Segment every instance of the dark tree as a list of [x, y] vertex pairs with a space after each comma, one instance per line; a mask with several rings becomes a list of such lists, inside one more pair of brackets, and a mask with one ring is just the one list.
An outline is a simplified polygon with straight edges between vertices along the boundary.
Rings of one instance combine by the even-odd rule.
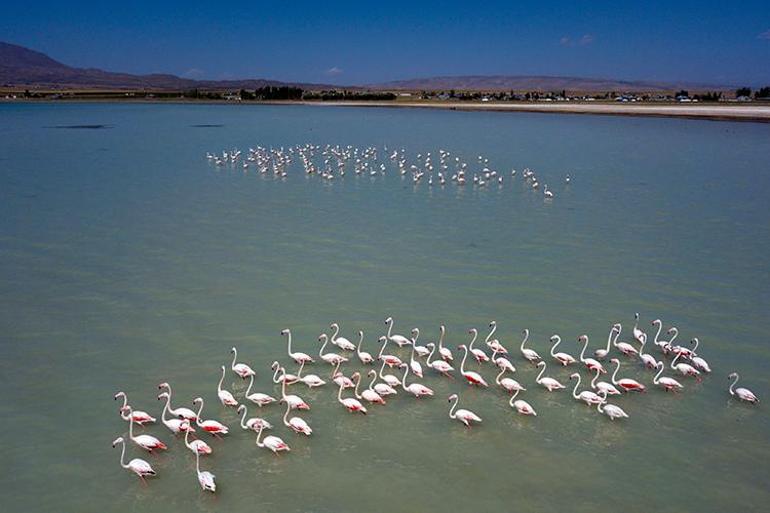
[[747, 87], [743, 87], [738, 89], [735, 91], [736, 97], [747, 96], [747, 97], [751, 95], [751, 88]]

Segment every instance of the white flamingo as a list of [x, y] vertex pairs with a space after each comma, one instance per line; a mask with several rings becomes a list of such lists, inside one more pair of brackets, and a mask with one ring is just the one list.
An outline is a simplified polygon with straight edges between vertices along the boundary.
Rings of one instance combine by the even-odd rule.
[[188, 420], [192, 422], [197, 420], [197, 415], [194, 411], [190, 409], [185, 407], [173, 408], [170, 403], [171, 403], [172, 390], [170, 384], [165, 382], [158, 385], [159, 390], [165, 390], [169, 395], [169, 412], [174, 416], [182, 418]]
[[[507, 377], [503, 378], [504, 373], [510, 369], [513, 371], [510, 372], [515, 372], [515, 368], [504, 365], [497, 365], [501, 370], [495, 379], [496, 384], [500, 386], [508, 392], [511, 393], [521, 390], [527, 390], [519, 382], [511, 378]], [[504, 358], [500, 358], [501, 360]]]
[[251, 376], [249, 385], [245, 393], [245, 398], [252, 402], [260, 407], [266, 406], [276, 401], [276, 399], [270, 395], [258, 392], [250, 393], [254, 382], [254, 376]]
[[462, 375], [470, 385], [474, 385], [488, 387], [487, 383], [481, 375], [476, 372], [472, 371], [465, 371], [464, 366], [466, 360], [468, 355], [468, 348], [463, 344], [457, 347], [465, 352], [461, 361], [460, 370]]
[[410, 343], [418, 357], [423, 357], [428, 356], [429, 350], [426, 346], [418, 345], [416, 340], [419, 338], [420, 332], [419, 328], [413, 328], [412, 333], [411, 331], [412, 337]]
[[635, 322], [634, 326], [632, 330], [633, 337], [639, 342], [641, 342], [642, 335], [644, 335], [644, 332], [638, 327], [639, 319], [640, 316], [639, 313], [635, 313]]
[[145, 434], [134, 436], [133, 433], [133, 428], [134, 422], [131, 416], [132, 410], [130, 406], [126, 406], [125, 408], [129, 415], [129, 438], [140, 447], [150, 452], [154, 450], [166, 450], [167, 446], [157, 438], [151, 435]]
[[657, 363], [654, 357], [649, 354], [644, 353], [644, 349], [647, 339], [647, 334], [642, 334], [641, 340], [641, 345], [639, 351], [639, 356], [641, 360], [645, 367], [649, 369], [653, 369], [656, 367]]
[[[353, 374], [353, 378], [355, 381], [354, 394], [357, 399], [364, 399], [370, 403], [381, 404], [385, 404], [385, 400], [376, 392], [370, 388], [365, 388], [362, 393], [359, 393], [359, 387], [361, 379], [360, 373], [356, 372]], [[371, 370], [370, 373], [373, 371], [376, 376], [376, 371]]]
[[563, 352], [555, 352], [556, 348], [562, 342], [559, 336], [555, 334], [549, 339], [553, 344], [550, 351], [551, 356], [564, 366], [571, 364], [576, 362], [575, 358], [568, 354]]
[[469, 333], [473, 336], [468, 346], [468, 348], [478, 363], [488, 362], [489, 358], [483, 350], [479, 349], [475, 349], [473, 346], [478, 336], [478, 331], [474, 328], [470, 328]]
[[657, 329], [653, 342], [657, 347], [665, 352], [666, 347], [669, 342], [664, 340], [659, 340], [660, 334], [662, 330], [662, 321], [659, 319], [654, 319], [651, 324], [654, 326], [657, 326]]
[[436, 349], [436, 345], [432, 342], [427, 344], [427, 345], [431, 350], [427, 357], [426, 364], [431, 368], [435, 370], [441, 374], [447, 377], [452, 378], [450, 373], [455, 369], [444, 360], [438, 360], [430, 361]]
[[368, 388], [383, 397], [390, 395], [396, 395], [397, 391], [387, 383], [376, 383], [378, 375], [377, 371], [372, 369], [368, 373], [372, 378]]
[[[172, 418], [167, 419], [166, 414], [169, 410], [169, 395], [167, 392], [163, 392], [157, 396], [158, 400], [166, 399], [166, 402], [162, 411], [161, 418], [162, 423], [174, 434], [178, 434], [186, 429], [192, 429], [189, 423], [186, 419]], [[184, 427], [186, 424], [187, 428]]]
[[322, 344], [322, 345], [319, 351], [319, 356], [327, 363], [331, 365], [335, 365], [338, 363], [343, 363], [348, 361], [348, 358], [342, 356], [336, 353], [324, 353], [324, 350], [329, 340], [326, 334], [321, 334], [318, 339]]
[[[307, 410], [311, 408], [302, 398], [297, 395], [292, 394], [286, 395], [286, 380], [282, 380], [281, 385], [281, 399], [278, 401], [281, 403], [285, 402], [289, 404], [292, 409]], [[279, 372], [285, 373], [285, 369], [281, 367]]]
[[537, 416], [537, 414], [533, 407], [527, 402], [523, 400], [519, 399], [515, 399], [521, 390], [517, 390], [511, 397], [509, 400], [509, 404], [512, 408], [516, 409], [518, 413], [525, 415], [533, 416]]
[[386, 336], [381, 336], [378, 341], [382, 343], [382, 346], [377, 359], [382, 361], [390, 367], [399, 367], [403, 363], [400, 358], [394, 355], [388, 354], [383, 354], [389, 340]]
[[241, 418], [240, 423], [241, 428], [245, 430], [258, 431], [260, 427], [264, 426], [265, 429], [272, 429], [273, 426], [266, 420], [260, 417], [252, 417], [247, 420], [246, 417], [248, 413], [247, 407], [245, 404], [241, 404], [236, 411], [241, 414]]
[[663, 361], [658, 361], [660, 362], [656, 362], [656, 366], [659, 370], [653, 379], [653, 384], [661, 386], [667, 391], [674, 391], [682, 389], [683, 385], [676, 380], [672, 378], [668, 377], [661, 377], [661, 375], [664, 370], [665, 366]]
[[285, 368], [281, 366], [278, 361], [272, 361], [271, 368], [274, 372], [272, 379], [275, 384], [281, 383], [285, 381], [287, 385], [291, 385], [297, 383], [299, 380], [299, 376], [286, 372]]
[[599, 359], [603, 359], [607, 357], [610, 351], [612, 339], [616, 331], [616, 327], [617, 326], [613, 325], [608, 335], [607, 344], [605, 349], [598, 349], [594, 351], [594, 356]]
[[524, 337], [522, 341], [520, 346], [520, 350], [524, 358], [530, 362], [535, 364], [542, 359], [540, 355], [535, 351], [531, 349], [523, 347], [528, 340], [529, 336], [529, 330], [524, 328], [523, 333]]
[[593, 358], [589, 357], [587, 358], [584, 356], [589, 342], [589, 339], [587, 335], [582, 335], [578, 338], [578, 342], [583, 342], [583, 347], [579, 357], [580, 361], [584, 364], [589, 371], [593, 371], [598, 369], [602, 373], [606, 373], [606, 371], [601, 363], [597, 360]]
[[577, 381], [573, 390], [572, 395], [576, 400], [585, 402], [589, 406], [597, 404], [604, 401], [600, 396], [593, 392], [589, 390], [584, 390], [578, 394], [577, 391], [580, 385], [581, 381], [581, 377], [578, 373], [574, 373], [570, 375], [570, 379], [577, 378]]
[[495, 353], [500, 353], [506, 355], [508, 354], [508, 350], [496, 339], [492, 339], [497, 329], [497, 322], [493, 320], [489, 323], [490, 331], [485, 340], [485, 344]]
[[440, 335], [438, 343], [438, 347], [439, 353], [442, 359], [449, 362], [453, 361], [453, 356], [451, 350], [445, 347], [444, 347], [443, 343], [445, 334], [445, 326], [441, 324], [440, 329]]
[[412, 338], [411, 350], [410, 357], [409, 366], [413, 374], [421, 378], [423, 378], [422, 366], [421, 366], [420, 362], [415, 359], [415, 354], [416, 338]]
[[221, 366], [222, 374], [217, 387], [217, 394], [220, 401], [222, 405], [232, 407], [237, 407], [238, 403], [231, 392], [222, 388], [222, 384], [225, 376], [226, 369], [224, 365]]
[[362, 364], [367, 365], [373, 363], [374, 359], [370, 353], [361, 350], [361, 346], [364, 336], [363, 330], [359, 330], [359, 339], [358, 344], [356, 347], [356, 352], [358, 357]]
[[336, 345], [336, 346], [345, 351], [356, 351], [356, 346], [351, 342], [347, 338], [338, 336], [340, 329], [338, 323], [332, 323], [329, 328], [334, 330], [330, 340], [332, 344]]
[[635, 380], [628, 378], [623, 378], [619, 380], [615, 379], [620, 368], [621, 363], [619, 359], [614, 358], [610, 361], [616, 365], [615, 371], [612, 376], [612, 384], [619, 386], [626, 391], [645, 391], [646, 387], [642, 384]]
[[[624, 418], [628, 418], [629, 417], [624, 410], [619, 407], [615, 405], [609, 404], [603, 402], [597, 404], [597, 411], [607, 416], [612, 420]], [[599, 395], [606, 402], [606, 393], [600, 390]]]
[[113, 449], [117, 444], [122, 444], [122, 447], [120, 461], [120, 465], [124, 468], [134, 473], [141, 479], [143, 483], [146, 483], [145, 477], [150, 476], [155, 476], [156, 473], [149, 463], [143, 459], [137, 458], [132, 459], [128, 463], [124, 463], [125, 449], [125, 442], [123, 437], [117, 437], [112, 443]]
[[418, 398], [425, 396], [433, 396], [434, 394], [433, 390], [419, 383], [414, 383], [407, 385], [406, 378], [409, 372], [409, 367], [405, 364], [401, 364], [404, 369], [404, 375], [401, 381], [401, 385], [403, 389]]
[[383, 374], [386, 363], [384, 360], [379, 373], [380, 380], [381, 378], [388, 385], [392, 387], [397, 387], [401, 386], [401, 380], [397, 376], [390, 374]]
[[257, 436], [256, 441], [256, 445], [260, 448], [266, 448], [270, 450], [275, 454], [276, 454], [282, 451], [290, 451], [290, 447], [280, 438], [276, 436], [270, 435], [266, 436], [264, 440], [260, 442], [261, 437], [264, 427], [260, 427]]
[[454, 402], [449, 411], [449, 418], [454, 420], [455, 419], [462, 423], [467, 427], [471, 427], [472, 422], [481, 423], [482, 419], [472, 411], [465, 409], [456, 409], [459, 401], [459, 398], [457, 394], [453, 394], [448, 397], [448, 402]]
[[200, 454], [196, 452], [196, 469], [198, 481], [202, 489], [202, 490], [212, 492], [212, 493], [216, 491], [215, 475], [208, 471], [201, 471], [199, 466]]
[[706, 360], [701, 357], [697, 356], [696, 352], [699, 344], [698, 338], [693, 338], [692, 342], [694, 345], [692, 352], [691, 361], [694, 367], [701, 371], [706, 373], [710, 373], [711, 369], [709, 365]]
[[287, 348], [288, 354], [297, 364], [306, 363], [313, 363], [314, 359], [306, 353], [300, 352], [292, 352], [291, 347], [292, 338], [290, 329], [285, 329], [281, 331], [281, 335], [284, 335], [288, 337], [287, 344]]
[[206, 455], [212, 454], [212, 448], [206, 443], [200, 439], [196, 439], [192, 441], [189, 441], [189, 434], [192, 430], [189, 421], [185, 420], [182, 422], [186, 423], [184, 441], [186, 447], [194, 453]]
[[630, 344], [626, 342], [617, 342], [622, 329], [620, 324], [615, 324], [615, 337], [613, 341], [613, 345], [622, 353], [627, 356], [637, 356], [638, 352], [635, 347]]
[[700, 372], [692, 366], [688, 364], [684, 363], [677, 363], [678, 359], [682, 357], [682, 353], [677, 353], [676, 357], [673, 360], [670, 365], [672, 369], [677, 371], [684, 376], [689, 376], [697, 378], [700, 382]]
[[591, 387], [595, 390], [604, 391], [608, 395], [621, 395], [621, 393], [613, 384], [602, 381], [596, 382], [600, 375], [598, 370], [591, 382]]
[[759, 399], [753, 392], [746, 388], [741, 387], [734, 389], [735, 385], [736, 385], [740, 378], [739, 374], [737, 372], [733, 372], [728, 376], [728, 380], [734, 379], [729, 388], [729, 392], [731, 396], [736, 397], [741, 400], [754, 404], [759, 404]]
[[248, 365], [244, 363], [236, 363], [237, 357], [237, 349], [232, 346], [231, 351], [233, 354], [233, 360], [231, 364], [231, 370], [237, 375], [243, 379], [250, 377], [255, 375], [255, 371]]
[[314, 388], [316, 387], [325, 385], [327, 383], [321, 378], [315, 374], [308, 374], [303, 377], [302, 373], [305, 364], [303, 361], [300, 366], [297, 372], [297, 377], [299, 381], [300, 381], [310, 388]]
[[229, 428], [225, 425], [215, 420], [210, 420], [200, 421], [200, 415], [204, 406], [204, 400], [200, 397], [198, 397], [193, 400], [193, 404], [199, 404], [199, 409], [196, 416], [196, 422], [197, 426], [216, 437], [221, 434], [229, 434]]
[[[133, 421], [137, 424], [142, 426], [146, 423], [155, 423], [156, 419], [144, 411], [136, 410], [132, 410]], [[124, 391], [120, 391], [113, 396], [116, 401], [121, 396], [123, 400], [123, 404], [118, 410], [121, 417], [124, 421], [129, 421], [129, 419], [126, 408], [128, 406], [127, 401], [127, 396]]]
[[555, 379], [550, 377], [543, 377], [547, 367], [545, 361], [540, 361], [536, 366], [541, 367], [541, 371], [536, 378], [536, 382], [545, 388], [550, 392], [557, 390], [563, 389], [566, 387]]
[[410, 344], [410, 340], [406, 337], [396, 334], [395, 335], [391, 334], [393, 325], [393, 321], [392, 317], [388, 317], [385, 321], [385, 323], [388, 327], [387, 336], [387, 340], [396, 343], [400, 347]]
[[283, 417], [283, 421], [284, 425], [292, 430], [296, 433], [301, 434], [308, 436], [312, 435], [312, 430], [306, 421], [299, 417], [295, 416], [289, 419], [288, 416], [292, 408], [287, 402], [286, 410]]
[[338, 400], [349, 412], [354, 413], [358, 412], [365, 415], [367, 413], [367, 409], [355, 398], [342, 398], [342, 392], [344, 387], [340, 385], [338, 393]]

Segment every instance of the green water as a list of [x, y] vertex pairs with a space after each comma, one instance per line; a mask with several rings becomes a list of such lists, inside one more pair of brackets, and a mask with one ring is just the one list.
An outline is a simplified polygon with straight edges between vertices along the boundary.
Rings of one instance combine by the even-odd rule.
[[[744, 384], [767, 401], [769, 394], [770, 216], [770, 125], [661, 119], [347, 108], [154, 105], [2, 105], [0, 109], [0, 417], [3, 421], [2, 507], [6, 511], [405, 511], [715, 511], [760, 511], [770, 502], [770, 419], [765, 408], [734, 403], [726, 393], [728, 372], [739, 370]], [[317, 354], [317, 335], [337, 320], [348, 338], [363, 328], [365, 349], [371, 352], [389, 314], [396, 319], [396, 333], [420, 326], [423, 342], [437, 338], [439, 324], [446, 324], [450, 347], [468, 341], [467, 329], [498, 320], [498, 337], [509, 349], [537, 419], [513, 414], [501, 390], [479, 390], [425, 373], [437, 397], [418, 401], [402, 393], [366, 416], [348, 415], [336, 401], [336, 388], [293, 389], [313, 405], [304, 417], [315, 431], [308, 439], [282, 427], [280, 408], [268, 407], [261, 412], [293, 450], [277, 457], [254, 446], [254, 436], [238, 429], [235, 412], [216, 403], [216, 383], [233, 344], [258, 373], [257, 390], [278, 394], [268, 375], [272, 359], [288, 360], [281, 328], [292, 328], [296, 350]], [[592, 350], [604, 344], [611, 322], [622, 322], [627, 341], [635, 310], [641, 312], [644, 330], [655, 317], [679, 327], [682, 343], [697, 335], [714, 372], [701, 383], [681, 377], [686, 389], [676, 396], [659, 391], [614, 399], [631, 417], [615, 424], [562, 392], [550, 394], [534, 384], [535, 372], [516, 352], [523, 327], [532, 331], [531, 346], [545, 355], [549, 335], [560, 333], [564, 350], [576, 355], [578, 334], [590, 334]], [[471, 160], [483, 153], [498, 170], [533, 168], [558, 196], [550, 204], [523, 186], [520, 176], [498, 188], [416, 187], [393, 172], [375, 180], [350, 175], [329, 185], [294, 168], [285, 181], [210, 165], [204, 152], [261, 145], [288, 146], [306, 143], [405, 148], [408, 155], [445, 149]], [[199, 491], [191, 453], [160, 424], [143, 430], [170, 444], [167, 453], [149, 457], [130, 444], [126, 456], [147, 458], [160, 474], [145, 487], [118, 465], [119, 451], [109, 443], [128, 428], [118, 417], [112, 394], [124, 389], [135, 407], [160, 415], [156, 384], [172, 382], [175, 405], [187, 406], [199, 394], [208, 401], [203, 416], [224, 421], [233, 431], [223, 442], [206, 439], [215, 450], [201, 465], [218, 476], [216, 497]], [[470, 431], [448, 418], [447, 396], [454, 392], [484, 421]], [[650, 385], [652, 374], [627, 362], [620, 373]], [[229, 373], [224, 384], [240, 398], [245, 385]], [[570, 371], [549, 365], [548, 374], [567, 383]], [[52, 127], [104, 123], [106, 129], [69, 129]], [[327, 378], [330, 369], [317, 363], [312, 371]], [[488, 365], [480, 371], [491, 382], [495, 375]]]

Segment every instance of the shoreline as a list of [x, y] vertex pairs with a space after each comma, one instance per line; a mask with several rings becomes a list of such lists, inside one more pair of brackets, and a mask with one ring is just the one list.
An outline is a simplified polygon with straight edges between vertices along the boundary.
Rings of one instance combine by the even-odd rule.
[[194, 104], [239, 106], [262, 105], [338, 107], [401, 108], [438, 109], [460, 111], [517, 112], [553, 114], [570, 114], [681, 118], [717, 121], [736, 121], [770, 123], [770, 105], [718, 105], [668, 104], [664, 105], [616, 103], [591, 103], [585, 102], [575, 103], [490, 103], [390, 101], [233, 101], [169, 99], [132, 99], [120, 100], [104, 98], [100, 99], [80, 99], [54, 100], [0, 99], [0, 104], [15, 104], [54, 103], [59, 104], [82, 103], [149, 104]]

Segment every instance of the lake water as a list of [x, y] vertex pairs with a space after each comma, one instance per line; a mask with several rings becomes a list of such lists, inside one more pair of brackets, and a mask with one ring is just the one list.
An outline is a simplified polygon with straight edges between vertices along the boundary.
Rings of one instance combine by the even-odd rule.
[[[736, 369], [759, 398], [770, 400], [770, 265], [770, 125], [666, 119], [357, 108], [187, 105], [5, 104], [0, 105], [0, 417], [3, 421], [2, 507], [6, 511], [299, 511], [333, 512], [498, 511], [758, 511], [770, 504], [770, 420], [765, 403], [756, 408], [729, 400], [727, 374]], [[372, 352], [390, 314], [400, 334], [420, 326], [423, 341], [436, 340], [440, 323], [446, 325], [449, 347], [468, 341], [467, 329], [498, 320], [498, 337], [508, 348], [538, 418], [515, 415], [500, 389], [479, 390], [425, 372], [436, 397], [418, 401], [402, 393], [366, 416], [347, 414], [336, 401], [336, 388], [293, 389], [313, 405], [303, 416], [315, 430], [309, 439], [283, 428], [280, 408], [249, 409], [269, 419], [293, 451], [276, 457], [254, 445], [255, 436], [238, 429], [236, 413], [217, 404], [216, 386], [232, 345], [258, 371], [257, 390], [275, 394], [268, 367], [274, 359], [288, 360], [281, 328], [291, 327], [296, 350], [317, 354], [319, 334], [337, 320], [348, 339], [363, 328], [365, 349]], [[610, 324], [621, 321], [628, 341], [635, 311], [641, 312], [644, 330], [655, 317], [679, 327], [682, 344], [697, 336], [714, 372], [700, 383], [680, 377], [686, 389], [675, 396], [651, 387], [652, 374], [625, 359], [621, 374], [649, 384], [649, 393], [613, 398], [631, 417], [615, 423], [562, 392], [551, 394], [534, 384], [535, 372], [517, 353], [522, 328], [531, 329], [531, 346], [546, 355], [550, 335], [560, 333], [565, 351], [578, 354], [577, 335], [590, 334], [592, 350], [604, 345]], [[306, 143], [404, 148], [408, 156], [445, 149], [472, 162], [480, 153], [507, 176], [503, 187], [414, 186], [389, 167], [388, 175], [373, 179], [351, 175], [327, 184], [294, 166], [285, 180], [210, 164], [204, 152], [261, 146], [287, 147]], [[159, 473], [146, 487], [120, 467], [111, 440], [127, 431], [111, 395], [123, 389], [134, 406], [160, 416], [157, 383], [172, 382], [175, 406], [188, 406], [197, 394], [207, 399], [203, 417], [221, 419], [233, 429], [224, 441], [210, 441], [215, 453], [200, 462], [219, 479], [216, 497], [199, 491], [191, 453], [160, 424], [143, 429], [170, 444], [168, 452], [151, 457], [129, 444], [126, 456], [147, 458]], [[482, 426], [469, 430], [448, 418], [448, 394], [484, 418]], [[551, 203], [522, 185], [521, 170], [528, 165], [557, 195]], [[240, 398], [245, 385], [228, 372], [224, 385]], [[556, 368], [549, 357], [548, 374], [568, 384], [570, 369]], [[329, 366], [316, 364], [311, 371], [328, 378]], [[480, 371], [491, 382], [496, 374], [487, 364]], [[105, 128], [55, 128], [73, 125], [101, 125]]]

